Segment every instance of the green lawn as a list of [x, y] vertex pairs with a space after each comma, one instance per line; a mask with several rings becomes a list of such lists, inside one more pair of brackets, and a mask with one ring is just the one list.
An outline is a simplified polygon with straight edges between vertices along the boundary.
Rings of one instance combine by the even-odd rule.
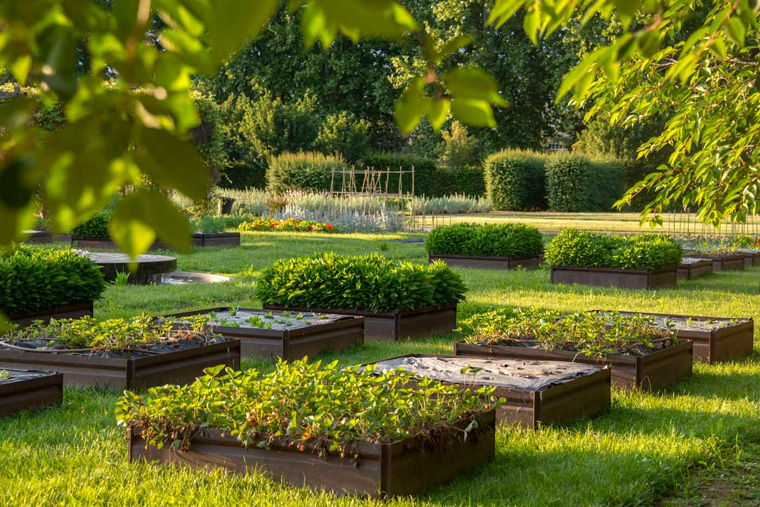
[[[712, 234], [719, 231], [715, 228], [701, 225], [695, 226], [695, 214], [688, 215], [688, 229], [685, 221], [687, 215], [679, 215], [675, 218], [670, 214], [663, 215], [664, 224], [653, 229], [648, 224], [640, 225], [641, 215], [637, 213], [576, 213], [554, 212], [493, 212], [489, 213], [450, 215], [438, 215], [434, 218], [429, 216], [423, 222], [429, 227], [460, 222], [491, 223], [522, 223], [534, 226], [543, 231], [554, 232], [566, 228], [576, 228], [589, 231], [610, 232], [656, 232], [682, 234]], [[751, 216], [747, 225], [722, 224], [720, 231], [724, 233], [760, 234], [760, 218]], [[417, 218], [418, 222], [422, 224], [422, 218]]]
[[[495, 461], [417, 499], [400, 499], [390, 504], [586, 505], [591, 504], [638, 505], [661, 500], [682, 504], [700, 499], [699, 484], [719, 484], [721, 469], [752, 482], [760, 457], [760, 357], [757, 352], [749, 358], [713, 366], [696, 365], [693, 377], [667, 392], [655, 394], [614, 394], [612, 410], [604, 416], [565, 427], [544, 427], [536, 431], [499, 427]], [[288, 487], [260, 476], [236, 477], [220, 472], [202, 473], [127, 462], [124, 435], [114, 424], [115, 393], [91, 389], [66, 389], [63, 408], [12, 417], [0, 422], [0, 505], [61, 503], [195, 505], [266, 504], [296, 505], [361, 504], [369, 502]], [[233, 284], [196, 286], [110, 287], [95, 309], [98, 318], [183, 310], [223, 304], [258, 305], [251, 294], [260, 270], [276, 259], [328, 250], [349, 253], [378, 252], [423, 263], [426, 259], [423, 246], [398, 242], [402, 235], [331, 235], [271, 233], [245, 233], [243, 248], [197, 250], [179, 257], [179, 268], [235, 275]], [[463, 317], [491, 306], [539, 306], [568, 310], [621, 309], [723, 316], [760, 316], [760, 267], [737, 273], [722, 273], [680, 285], [678, 289], [648, 292], [550, 285], [547, 270], [510, 272], [459, 270], [471, 290], [466, 303], [460, 306]], [[454, 335], [401, 343], [369, 343], [363, 348], [332, 356], [347, 365], [412, 352], [451, 352]], [[760, 490], [737, 483], [744, 490], [743, 503], [760, 503]], [[269, 368], [265, 361], [245, 360], [244, 367]]]

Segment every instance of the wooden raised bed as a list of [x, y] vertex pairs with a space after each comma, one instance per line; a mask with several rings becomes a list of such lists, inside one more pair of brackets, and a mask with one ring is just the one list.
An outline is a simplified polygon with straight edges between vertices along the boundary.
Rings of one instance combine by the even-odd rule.
[[711, 259], [713, 263], [713, 272], [736, 270], [743, 270], [745, 266], [744, 254], [739, 253], [735, 254], [715, 255], [699, 254], [702, 257]]
[[27, 236], [24, 242], [30, 244], [51, 244], [53, 241], [53, 236], [50, 231], [34, 230], [24, 231], [24, 234]]
[[38, 320], [48, 323], [53, 319], [57, 320], [64, 319], [75, 319], [93, 315], [93, 301], [84, 303], [61, 305], [52, 309], [29, 312], [19, 312], [6, 314], [9, 320], [13, 323], [23, 327], [27, 326]]
[[0, 368], [16, 368], [53, 370], [62, 373], [65, 384], [82, 386], [93, 385], [103, 386], [112, 389], [139, 389], [159, 385], [189, 383], [202, 375], [205, 368], [222, 364], [234, 368], [240, 368], [240, 342], [236, 340], [228, 340], [210, 345], [185, 348], [171, 352], [155, 353], [132, 358], [118, 357], [100, 357], [82, 354], [61, 352], [53, 353], [13, 349], [0, 345]]
[[654, 391], [674, 385], [681, 379], [692, 374], [692, 342], [685, 341], [672, 346], [661, 349], [643, 356], [617, 355], [607, 355], [602, 358], [585, 356], [574, 351], [560, 350], [546, 350], [534, 347], [505, 345], [478, 345], [461, 342], [455, 343], [454, 350], [456, 356], [481, 356], [515, 358], [533, 360], [566, 361], [610, 367], [613, 386], [622, 389], [631, 389], [638, 388]]
[[[229, 316], [230, 306], [166, 315], [167, 318], [179, 318], [198, 315], [218, 314], [218, 318], [230, 319], [241, 326], [208, 323], [208, 328], [213, 332], [241, 342], [241, 356], [257, 356], [275, 360], [279, 358], [290, 361], [315, 356], [325, 351], [340, 351], [349, 348], [355, 344], [362, 345], [364, 341], [364, 319], [359, 316], [329, 315], [326, 319], [314, 318], [311, 313], [304, 317], [306, 322], [312, 322], [311, 325], [302, 324], [283, 328], [275, 323], [272, 329], [256, 327], [245, 321], [252, 315], [262, 316], [267, 313], [261, 310], [242, 308], [238, 308], [235, 316]], [[273, 314], [282, 320], [282, 311]]]
[[695, 279], [704, 276], [708, 275], [713, 273], [713, 262], [711, 259], [691, 258], [684, 258], [677, 270], [678, 277], [678, 281]]
[[25, 410], [32, 410], [61, 405], [63, 396], [63, 374], [48, 371], [18, 370], [12, 370], [8, 369], [9, 377], [0, 380], [0, 417], [6, 417]]
[[551, 283], [576, 284], [606, 287], [614, 287], [626, 289], [657, 289], [674, 287], [677, 283], [677, 269], [661, 270], [639, 269], [621, 269], [597, 267], [592, 268], [584, 267], [551, 267]]
[[450, 255], [428, 254], [428, 261], [429, 264], [437, 260], [443, 260], [448, 266], [479, 269], [513, 269], [519, 267], [523, 267], [527, 269], [535, 269], [539, 267], [539, 257], [519, 259], [508, 258], [504, 257], [482, 257], [472, 256]]
[[[711, 317], [635, 312], [616, 312], [625, 315], [632, 315], [637, 314], [662, 318], [662, 327], [666, 327], [664, 320], [670, 320], [674, 323], [678, 339], [693, 341], [693, 359], [707, 362], [724, 361], [749, 354], [753, 351], [754, 329], [754, 322], [752, 318], [735, 319]], [[724, 327], [711, 326], [709, 321], [722, 324]], [[696, 325], [689, 325], [688, 319], [692, 321]]]
[[[411, 354], [372, 363], [378, 373], [399, 369], [446, 383], [476, 390], [482, 387], [496, 387], [493, 396], [507, 400], [497, 411], [497, 421], [535, 429], [541, 423], [563, 424], [582, 417], [598, 415], [609, 408], [611, 397], [611, 377], [609, 368], [563, 362], [514, 359]], [[473, 367], [468, 373], [462, 373], [462, 368]]]
[[745, 248], [747, 249], [737, 249], [736, 251], [744, 256], [744, 267], [752, 267], [760, 265], [760, 250]]
[[[225, 246], [240, 246], [241, 242], [241, 237], [239, 232], [230, 232], [208, 233], [194, 232], [191, 241], [191, 246], [196, 247]], [[91, 249], [98, 250], [118, 250], [119, 248], [112, 239], [108, 238], [93, 239], [71, 236], [71, 246], [87, 250]], [[149, 250], [172, 250], [171, 246], [157, 239], [150, 247]]]
[[358, 310], [338, 309], [311, 309], [299, 307], [287, 307], [276, 305], [264, 304], [264, 309], [270, 310], [348, 315], [364, 317], [364, 339], [373, 341], [398, 340], [409, 338], [422, 338], [437, 334], [451, 333], [456, 326], [457, 304], [449, 305], [439, 308], [414, 311], [376, 313]]
[[480, 416], [479, 427], [464, 438], [464, 429], [471, 423], [468, 418], [453, 424], [461, 430], [444, 443], [436, 445], [417, 437], [386, 443], [360, 443], [357, 447], [358, 460], [348, 455], [344, 458], [332, 452], [325, 457], [319, 457], [313, 445], [306, 445], [304, 452], [275, 439], [266, 450], [253, 445], [246, 447], [229, 433], [216, 430], [202, 430], [192, 439], [189, 451], [183, 452], [166, 445], [161, 449], [147, 445], [141, 437], [139, 428], [128, 430], [129, 444], [128, 458], [130, 462], [142, 461], [189, 466], [198, 469], [224, 468], [242, 474], [259, 470], [296, 487], [308, 486], [340, 493], [356, 493], [374, 496], [396, 496], [411, 495], [447, 482], [455, 476], [477, 466], [493, 460], [495, 452], [495, 415], [493, 409]]

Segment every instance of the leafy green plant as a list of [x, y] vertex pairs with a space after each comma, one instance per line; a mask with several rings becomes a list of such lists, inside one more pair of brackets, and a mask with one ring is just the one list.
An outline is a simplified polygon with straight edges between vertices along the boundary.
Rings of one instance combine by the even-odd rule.
[[71, 232], [72, 236], [88, 239], [109, 239], [108, 226], [112, 216], [112, 211], [100, 211], [92, 218], [86, 222], [73, 228]]
[[69, 249], [59, 250], [35, 248], [27, 245], [15, 245], [0, 253], [0, 312], [7, 313], [27, 312], [51, 309], [60, 305], [90, 302], [98, 299], [106, 285], [99, 268], [88, 258], [80, 255]]
[[438, 227], [429, 233], [425, 242], [426, 249], [430, 254], [521, 258], [528, 258], [537, 257], [543, 248], [543, 237], [535, 227], [519, 224], [477, 224], [463, 223], [449, 226]]
[[680, 265], [683, 255], [683, 248], [668, 236], [655, 234], [630, 236], [624, 235], [616, 236], [579, 231], [574, 229], [564, 229], [546, 247], [545, 252], [547, 261], [553, 266], [570, 267], [604, 267], [626, 269], [672, 269]]
[[271, 218], [258, 218], [249, 222], [243, 222], [237, 227], [241, 231], [274, 231], [323, 232], [327, 233], [336, 232], [334, 226], [328, 223], [320, 223], [315, 221], [290, 218], [283, 220], [278, 220]]
[[[167, 386], [151, 388], [145, 396], [127, 391], [117, 404], [116, 416], [119, 424], [128, 427], [140, 427], [142, 435], [149, 444], [160, 448], [166, 445], [187, 450], [193, 435], [201, 428], [221, 429], [236, 437], [247, 446], [265, 447], [274, 440], [291, 444], [303, 451], [306, 444], [313, 445], [320, 453], [337, 452], [344, 454], [356, 452], [352, 444], [363, 442], [387, 442], [413, 437], [439, 441], [455, 433], [451, 424], [466, 417], [476, 421], [479, 415], [499, 402], [490, 398], [494, 388], [483, 388], [473, 392], [396, 370], [376, 376], [372, 367], [361, 370], [357, 367], [340, 370], [336, 361], [326, 366], [301, 360], [290, 363], [279, 362], [272, 373], [262, 375], [253, 368], [243, 372], [221, 367], [209, 368], [204, 376], [187, 386]], [[419, 384], [418, 388], [408, 387], [413, 380]], [[478, 424], [471, 424], [468, 430], [476, 429]]]
[[508, 345], [512, 344], [534, 346], [549, 350], [571, 350], [590, 356], [600, 357], [609, 354], [644, 355], [661, 347], [677, 343], [676, 333], [671, 326], [665, 327], [658, 325], [655, 317], [639, 315], [624, 315], [611, 312], [592, 312], [564, 314], [557, 311], [534, 309], [525, 310], [519, 309], [510, 314], [500, 311], [495, 311], [478, 314], [462, 322], [462, 329], [468, 334], [466, 342], [482, 345]]
[[299, 153], [284, 153], [271, 159], [267, 175], [267, 189], [276, 194], [294, 190], [329, 191], [332, 173], [333, 169], [340, 171], [348, 168], [347, 164], [341, 157], [311, 152], [301, 152]]
[[375, 312], [415, 310], [439, 307], [464, 300], [465, 287], [459, 275], [440, 262], [425, 266], [395, 260], [376, 254], [353, 256], [324, 253], [324, 254], [279, 261], [263, 271], [255, 294], [264, 303], [294, 307], [332, 309], [351, 309]]
[[113, 285], [122, 287], [128, 285], [129, 283], [130, 273], [128, 272], [118, 272], [113, 282]]
[[11, 373], [7, 370], [0, 370], [0, 380], [9, 378], [10, 374]]
[[15, 329], [0, 337], [0, 346], [5, 343], [32, 348], [41, 348], [56, 350], [89, 350], [93, 352], [118, 352], [127, 353], [160, 344], [173, 344], [186, 340], [193, 340], [201, 344], [219, 342], [223, 337], [206, 332], [202, 321], [195, 322], [190, 325], [179, 325], [172, 319], [157, 320], [144, 315], [127, 319], [111, 319], [104, 321], [96, 321], [91, 316], [78, 319], [68, 319], [54, 320], [47, 324], [39, 320], [27, 327]]

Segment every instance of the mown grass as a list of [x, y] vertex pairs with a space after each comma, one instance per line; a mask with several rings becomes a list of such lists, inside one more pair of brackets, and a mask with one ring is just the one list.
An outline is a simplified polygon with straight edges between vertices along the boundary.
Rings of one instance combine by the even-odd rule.
[[[664, 394], [614, 393], [612, 409], [604, 416], [563, 427], [546, 426], [536, 431], [499, 427], [496, 460], [416, 499], [396, 499], [389, 504], [587, 505], [592, 504], [633, 505], [651, 503], [667, 497], [691, 502], [695, 497], [690, 486], [693, 474], [741, 455], [744, 461], [756, 463], [760, 440], [760, 358], [756, 352], [751, 357], [719, 365], [696, 365], [693, 376]], [[113, 409], [117, 394], [91, 389], [66, 389], [64, 408], [17, 416], [0, 422], [0, 504], [53, 504], [57, 503], [218, 505], [241, 504], [326, 505], [355, 505], [372, 503], [367, 500], [329, 495], [283, 485], [259, 475], [237, 477], [220, 472], [202, 473], [142, 464], [128, 465], [123, 432], [114, 425]], [[197, 250], [190, 255], [179, 255], [180, 269], [233, 274], [235, 282], [221, 285], [137, 287], [111, 287], [96, 307], [97, 318], [132, 315], [141, 312], [158, 313], [226, 304], [257, 305], [252, 293], [259, 271], [276, 259], [328, 250], [350, 253], [378, 252], [424, 263], [424, 247], [400, 242], [401, 235], [329, 235], [246, 233], [242, 248]], [[568, 310], [603, 308], [726, 316], [760, 316], [759, 268], [742, 272], [718, 274], [664, 291], [635, 291], [550, 285], [547, 270], [506, 272], [459, 270], [471, 290], [468, 302], [460, 306], [462, 316], [490, 307], [540, 306]], [[414, 352], [450, 353], [456, 334], [412, 342], [368, 343], [365, 347], [322, 357], [348, 365]], [[243, 367], [267, 369], [272, 366], [265, 361], [246, 359]]]

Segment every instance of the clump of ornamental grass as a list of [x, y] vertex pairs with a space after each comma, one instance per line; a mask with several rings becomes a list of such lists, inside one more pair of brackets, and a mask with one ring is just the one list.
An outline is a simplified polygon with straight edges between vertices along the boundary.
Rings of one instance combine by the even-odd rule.
[[127, 391], [117, 404], [116, 414], [119, 425], [138, 429], [147, 443], [160, 448], [166, 445], [185, 450], [190, 448], [192, 438], [201, 428], [221, 430], [235, 437], [246, 446], [269, 447], [273, 442], [323, 454], [329, 452], [351, 453], [352, 444], [363, 442], [388, 442], [414, 437], [434, 442], [461, 435], [461, 430], [451, 426], [462, 419], [471, 419], [467, 432], [477, 430], [479, 415], [495, 406], [499, 400], [492, 399], [493, 387], [471, 391], [401, 371], [375, 375], [373, 367], [339, 369], [336, 361], [328, 365], [301, 360], [290, 363], [280, 361], [271, 373], [262, 374], [253, 368], [243, 372], [219, 366], [207, 369], [205, 375], [189, 385], [153, 387], [143, 396]]
[[570, 350], [589, 356], [599, 357], [610, 354], [618, 354], [640, 356], [676, 343], [676, 332], [671, 325], [659, 325], [655, 317], [635, 314], [624, 315], [613, 312], [587, 312], [563, 314], [555, 310], [532, 309], [526, 310], [518, 309], [513, 312], [495, 311], [478, 314], [462, 322], [461, 330], [467, 333], [466, 342], [479, 345], [511, 345], [535, 347], [547, 350]]

